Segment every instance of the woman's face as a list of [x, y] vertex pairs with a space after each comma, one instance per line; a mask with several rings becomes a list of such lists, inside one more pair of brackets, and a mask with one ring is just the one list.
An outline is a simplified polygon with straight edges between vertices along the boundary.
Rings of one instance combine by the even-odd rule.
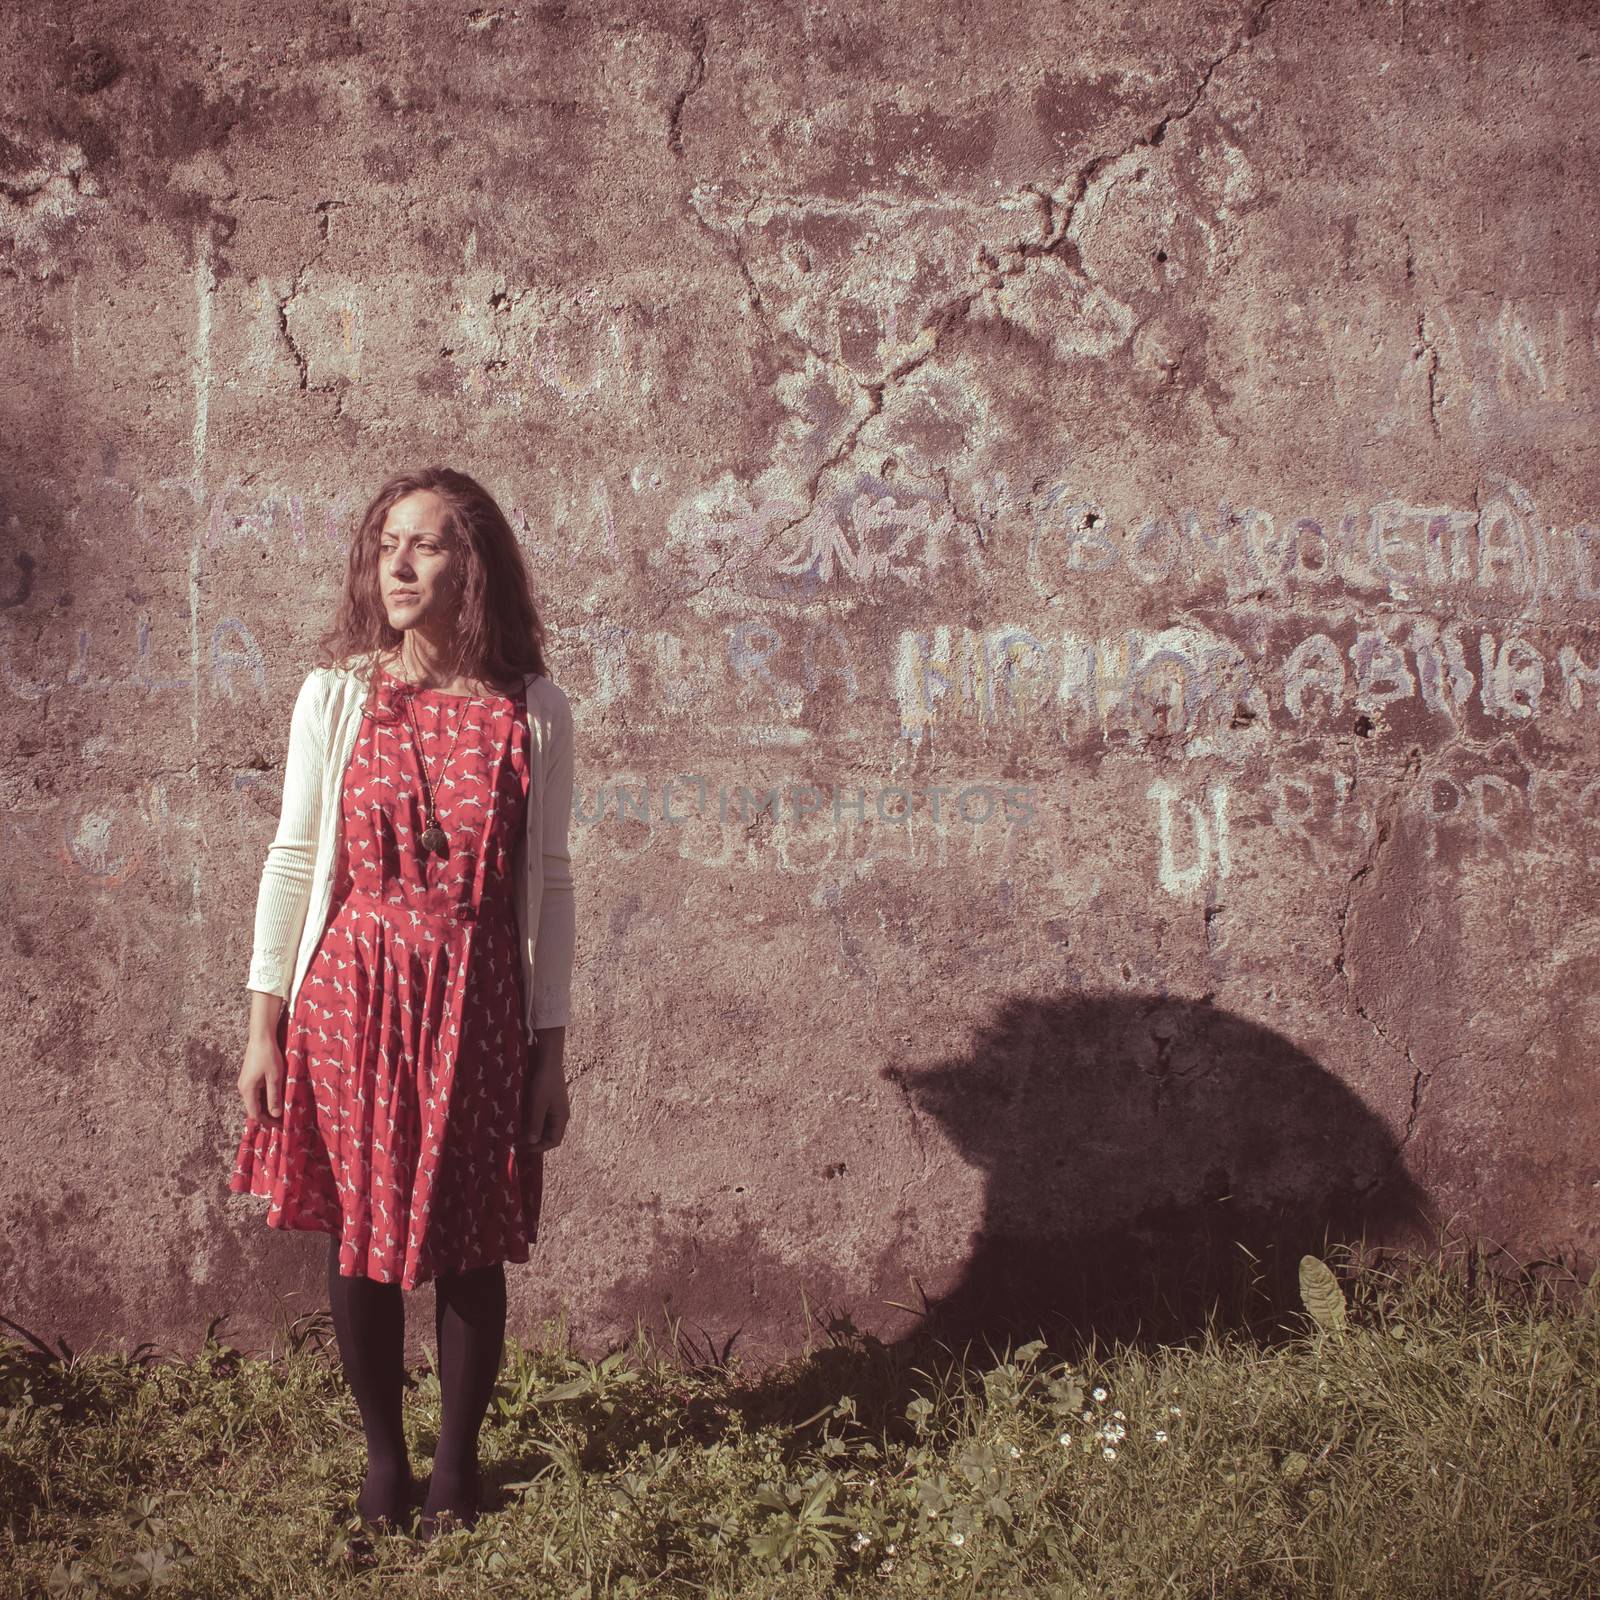
[[453, 626], [457, 585], [454, 559], [444, 537], [446, 507], [442, 499], [432, 491], [419, 490], [402, 497], [389, 508], [379, 539], [379, 588], [390, 625], [401, 632], [419, 627], [425, 636], [445, 637]]

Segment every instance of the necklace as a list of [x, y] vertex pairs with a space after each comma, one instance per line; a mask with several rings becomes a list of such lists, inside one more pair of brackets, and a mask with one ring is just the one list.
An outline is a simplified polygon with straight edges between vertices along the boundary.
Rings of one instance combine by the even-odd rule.
[[[405, 694], [403, 701], [412, 732], [419, 770], [424, 785], [426, 806], [426, 824], [418, 839], [424, 854], [435, 853], [442, 857], [448, 857], [448, 838], [439, 822], [433, 785], [427, 766], [425, 750], [412, 705], [413, 696]], [[449, 763], [462, 728], [468, 719], [469, 708], [480, 697], [472, 696], [463, 704], [452, 739], [441, 769], [441, 779], [448, 771]]]

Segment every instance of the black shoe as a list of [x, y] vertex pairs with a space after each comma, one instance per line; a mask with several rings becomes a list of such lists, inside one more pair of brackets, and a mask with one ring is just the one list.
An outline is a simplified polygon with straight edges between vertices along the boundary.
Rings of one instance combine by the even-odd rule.
[[363, 1528], [375, 1534], [387, 1535], [408, 1532], [411, 1526], [417, 1504], [416, 1481], [408, 1469], [404, 1480], [378, 1503], [367, 1509], [362, 1508], [358, 1494], [353, 1514]]
[[[418, 1523], [419, 1536], [426, 1541], [450, 1532], [472, 1529], [479, 1521], [481, 1487], [478, 1473], [475, 1469], [468, 1483], [459, 1487], [449, 1500], [431, 1510], [424, 1508]], [[434, 1481], [430, 1479], [430, 1499]]]

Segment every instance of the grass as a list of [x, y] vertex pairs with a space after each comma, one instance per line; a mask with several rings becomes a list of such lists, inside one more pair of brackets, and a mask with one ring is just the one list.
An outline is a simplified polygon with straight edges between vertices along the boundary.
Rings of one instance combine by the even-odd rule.
[[[192, 1361], [0, 1342], [0, 1594], [254, 1596], [515, 1594], [542, 1597], [863, 1595], [1033, 1597], [1509, 1596], [1516, 1599], [1600, 1595], [1599, 1279], [1554, 1281], [1532, 1270], [1491, 1272], [1481, 1245], [1463, 1256], [1389, 1257], [1345, 1249], [1305, 1268], [1303, 1302], [1269, 1338], [1208, 1327], [1187, 1344], [1053, 1350], [1037, 1339], [1016, 1348], [887, 1347], [836, 1319], [823, 1346], [764, 1374], [639, 1333], [630, 1346], [592, 1362], [573, 1353], [559, 1322], [533, 1347], [511, 1341], [482, 1441], [488, 1511], [476, 1529], [424, 1545], [399, 1535], [365, 1542], [344, 1520], [365, 1463], [361, 1435], [323, 1312], [288, 1326], [267, 1356], [246, 1355], [218, 1339], [216, 1319]], [[438, 1381], [424, 1366], [406, 1403], [413, 1455], [421, 1476], [438, 1429]]]

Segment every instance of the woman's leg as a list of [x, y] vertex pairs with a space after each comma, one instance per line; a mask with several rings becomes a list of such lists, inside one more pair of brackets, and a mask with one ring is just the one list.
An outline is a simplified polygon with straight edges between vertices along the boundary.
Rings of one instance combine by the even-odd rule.
[[503, 1263], [496, 1263], [463, 1272], [439, 1274], [436, 1279], [436, 1332], [440, 1366], [442, 1424], [423, 1516], [430, 1519], [445, 1511], [470, 1526], [478, 1514], [478, 1441], [480, 1428], [497, 1379], [503, 1350], [506, 1319], [507, 1289]]
[[339, 1274], [339, 1238], [331, 1240], [328, 1268], [328, 1282], [333, 1322], [346, 1375], [359, 1407], [368, 1449], [368, 1471], [356, 1507], [363, 1520], [374, 1523], [389, 1522], [397, 1527], [405, 1525], [412, 1479], [402, 1422], [404, 1375], [404, 1309], [401, 1286]]

